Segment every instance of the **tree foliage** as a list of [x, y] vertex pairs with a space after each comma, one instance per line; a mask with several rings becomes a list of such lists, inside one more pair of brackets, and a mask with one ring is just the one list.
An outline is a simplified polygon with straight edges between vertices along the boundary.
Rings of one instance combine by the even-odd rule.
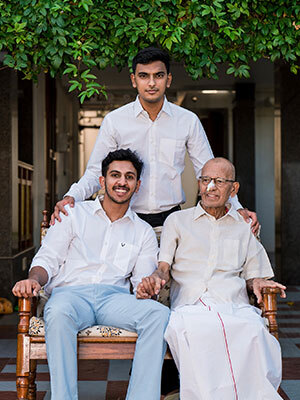
[[4, 65], [23, 72], [26, 79], [36, 79], [40, 72], [47, 71], [52, 77], [63, 74], [68, 76], [71, 90], [79, 89], [81, 101], [104, 90], [90, 70], [94, 67], [102, 69], [108, 66], [124, 67], [134, 56], [140, 48], [153, 44], [167, 49], [175, 60], [183, 60], [187, 71], [194, 79], [205, 77], [217, 78], [219, 64], [228, 63], [227, 73], [242, 77], [249, 77], [249, 61], [266, 58], [272, 61], [282, 59], [290, 64], [292, 72], [297, 73], [300, 51], [300, 4], [298, 0], [147, 0], [0, 0], [0, 50], [5, 52]]

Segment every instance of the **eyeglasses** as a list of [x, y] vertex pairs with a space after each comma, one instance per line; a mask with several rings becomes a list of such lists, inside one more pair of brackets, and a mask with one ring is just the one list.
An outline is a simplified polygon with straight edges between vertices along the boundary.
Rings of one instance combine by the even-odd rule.
[[206, 186], [207, 186], [212, 180], [216, 186], [219, 187], [224, 187], [227, 182], [231, 182], [232, 183], [236, 181], [228, 179], [218, 177], [214, 178], [207, 176], [201, 176], [200, 179], [201, 183]]

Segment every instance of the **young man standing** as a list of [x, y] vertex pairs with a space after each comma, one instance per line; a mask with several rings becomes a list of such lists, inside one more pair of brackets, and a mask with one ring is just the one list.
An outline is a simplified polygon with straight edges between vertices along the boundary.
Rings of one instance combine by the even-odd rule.
[[101, 186], [105, 187], [104, 198], [91, 201], [80, 202], [73, 208], [67, 207], [69, 215], [50, 228], [40, 249], [32, 261], [28, 279], [17, 282], [12, 291], [18, 297], [35, 296], [43, 285], [47, 294], [51, 294], [44, 311], [47, 353], [51, 382], [51, 400], [74, 400], [78, 399], [77, 380], [77, 335], [78, 331], [97, 324], [117, 327], [139, 333], [126, 400], [160, 400], [161, 369], [166, 347], [163, 337], [169, 314], [169, 309], [161, 304], [150, 300], [146, 303], [139, 301], [129, 292], [130, 280], [134, 290], [142, 278], [155, 270], [157, 258], [157, 241], [153, 230], [130, 209], [129, 205], [132, 195], [138, 192], [140, 185], [140, 176], [143, 164], [136, 155], [129, 150], [121, 149], [108, 154], [102, 163]]

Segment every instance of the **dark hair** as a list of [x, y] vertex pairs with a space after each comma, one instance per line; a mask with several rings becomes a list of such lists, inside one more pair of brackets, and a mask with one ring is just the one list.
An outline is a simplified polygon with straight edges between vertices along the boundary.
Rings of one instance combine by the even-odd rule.
[[165, 64], [167, 72], [168, 74], [170, 70], [170, 59], [168, 53], [158, 48], [154, 47], [149, 47], [143, 49], [139, 51], [135, 57], [133, 59], [132, 63], [132, 67], [133, 73], [135, 73], [137, 64], [148, 64], [154, 61], [161, 61]]
[[140, 178], [143, 167], [143, 162], [135, 152], [133, 152], [129, 149], [120, 149], [112, 152], [109, 152], [107, 156], [103, 159], [102, 164], [102, 174], [105, 178], [106, 177], [109, 165], [114, 161], [130, 161], [133, 165], [136, 170], [137, 174], [137, 179], [141, 179]]

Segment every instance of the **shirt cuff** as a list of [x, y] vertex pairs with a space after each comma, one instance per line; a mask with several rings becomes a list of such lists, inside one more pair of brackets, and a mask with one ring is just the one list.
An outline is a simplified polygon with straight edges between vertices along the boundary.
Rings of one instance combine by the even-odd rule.
[[160, 253], [158, 258], [158, 262], [165, 262], [169, 264], [171, 266], [173, 262], [173, 257], [174, 259], [173, 255], [171, 256], [167, 254], [161, 253]]
[[257, 270], [258, 271], [252, 271], [246, 274], [244, 278], [246, 281], [250, 279], [258, 278], [265, 279], [270, 279], [274, 277], [274, 274], [272, 274], [268, 276], [262, 274], [261, 271]]
[[83, 201], [82, 196], [78, 192], [73, 189], [74, 190], [70, 190], [62, 197], [70, 196], [74, 198], [75, 202]]

